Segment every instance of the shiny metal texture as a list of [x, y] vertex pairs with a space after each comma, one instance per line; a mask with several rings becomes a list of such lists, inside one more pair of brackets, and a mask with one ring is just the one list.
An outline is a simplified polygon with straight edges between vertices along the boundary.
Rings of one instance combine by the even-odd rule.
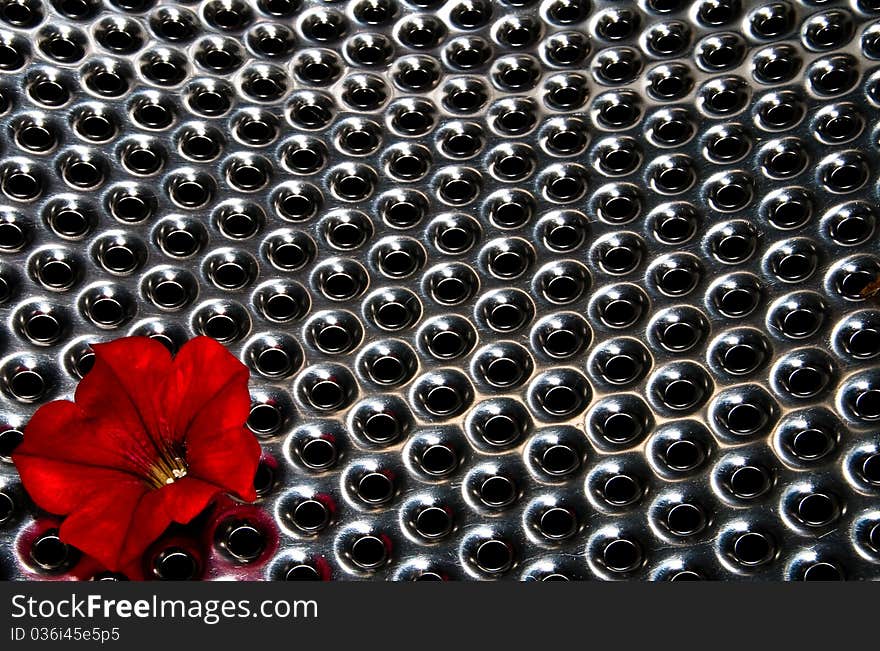
[[[260, 469], [261, 507], [280, 529], [280, 547], [256, 575], [265, 579], [764, 580], [875, 579], [880, 573], [880, 307], [864, 290], [880, 273], [877, 245], [880, 83], [880, 4], [875, 0], [504, 0], [212, 0], [178, 3], [131, 0], [1, 0], [0, 5], [0, 342], [0, 573], [12, 579], [52, 578], [60, 566], [58, 538], [42, 537], [23, 552], [20, 537], [35, 517], [8, 458], [32, 412], [49, 400], [69, 396], [90, 362], [88, 344], [135, 333], [156, 337], [173, 349], [197, 333], [221, 340], [251, 368], [253, 408], [249, 424], [273, 460]], [[237, 576], [261, 551], [257, 519], [217, 534], [228, 565], [207, 567], [205, 578]], [[158, 574], [187, 575], [186, 552], [169, 548], [155, 559]]]

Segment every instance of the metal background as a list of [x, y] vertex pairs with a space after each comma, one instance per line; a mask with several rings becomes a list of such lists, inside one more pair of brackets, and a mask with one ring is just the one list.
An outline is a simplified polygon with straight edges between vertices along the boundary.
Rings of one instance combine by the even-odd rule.
[[[252, 369], [253, 427], [276, 462], [260, 503], [278, 522], [281, 546], [258, 575], [344, 579], [875, 578], [880, 560], [880, 436], [880, 310], [859, 293], [880, 271], [876, 249], [880, 27], [877, 2], [599, 1], [458, 0], [426, 6], [390, 0], [165, 3], [9, 0], [0, 3], [0, 138], [2, 338], [0, 450], [8, 456], [28, 418], [43, 402], [71, 395], [91, 343], [135, 333], [158, 335], [173, 348], [196, 333], [217, 335]], [[7, 456], [0, 463], [0, 548], [8, 578], [50, 577], [16, 540], [34, 518]], [[408, 369], [397, 386], [377, 385], [368, 370], [376, 358]], [[313, 214], [292, 216], [290, 196], [316, 196]], [[209, 578], [234, 577], [245, 562], [207, 567]], [[463, 301], [444, 305], [442, 291], [463, 291]]]

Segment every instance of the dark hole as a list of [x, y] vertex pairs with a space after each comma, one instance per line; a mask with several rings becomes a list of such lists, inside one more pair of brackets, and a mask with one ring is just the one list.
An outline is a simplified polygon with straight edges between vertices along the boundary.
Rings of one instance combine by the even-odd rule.
[[343, 351], [348, 349], [353, 342], [352, 337], [344, 327], [337, 325], [328, 325], [320, 330], [316, 336], [316, 342], [319, 348], [326, 352], [334, 353]]
[[605, 483], [603, 489], [604, 498], [610, 503], [614, 505], [623, 505], [631, 503], [639, 497], [640, 493], [640, 488], [637, 482], [632, 477], [622, 474], [610, 477]]
[[[123, 306], [113, 298], [98, 298], [88, 309], [89, 315], [98, 323], [109, 325], [117, 325], [121, 322], [125, 315]], [[161, 336], [157, 335], [150, 335], [153, 339], [161, 340]]]
[[732, 315], [745, 315], [755, 308], [758, 298], [757, 293], [750, 290], [741, 288], [739, 289], [731, 289], [723, 294], [720, 301], [720, 308], [724, 313]]
[[326, 468], [332, 465], [337, 460], [337, 452], [336, 447], [332, 442], [325, 439], [317, 438], [308, 441], [304, 443], [300, 451], [300, 456], [304, 464], [311, 468], [318, 469]]
[[661, 171], [657, 179], [659, 185], [667, 191], [679, 191], [684, 189], [691, 183], [692, 176], [689, 170], [681, 169], [669, 169]]
[[612, 571], [623, 572], [633, 569], [638, 564], [641, 559], [641, 552], [637, 544], [632, 541], [625, 539], [620, 539], [609, 542], [602, 551], [604, 564]]
[[491, 267], [495, 274], [501, 277], [513, 277], [517, 276], [523, 272], [528, 264], [528, 260], [523, 256], [515, 252], [510, 251], [497, 254], [491, 261]]
[[284, 214], [292, 218], [302, 218], [311, 214], [315, 209], [315, 204], [309, 197], [302, 195], [290, 195], [285, 197], [281, 202], [281, 207]]
[[834, 229], [833, 235], [836, 241], [847, 244], [853, 244], [861, 242], [869, 236], [872, 230], [871, 224], [864, 218], [858, 216], [841, 219]]
[[411, 315], [405, 306], [398, 303], [385, 303], [377, 309], [375, 315], [377, 323], [382, 327], [390, 329], [402, 328], [409, 323], [411, 319]]
[[799, 254], [791, 254], [782, 259], [778, 264], [778, 272], [782, 279], [789, 280], [797, 280], [806, 278], [811, 273], [813, 266], [812, 262], [807, 256]]
[[855, 356], [864, 357], [875, 355], [880, 345], [880, 333], [873, 329], [866, 328], [853, 333], [850, 337], [848, 343], [848, 348]]
[[65, 171], [67, 180], [72, 184], [76, 186], [85, 188], [92, 187], [100, 183], [103, 179], [103, 175], [101, 171], [95, 164], [85, 161], [77, 161], [71, 163]]
[[8, 495], [4, 493], [0, 493], [0, 524], [10, 519], [14, 512], [15, 508], [15, 504], [12, 498]]
[[301, 502], [295, 507], [292, 516], [293, 521], [296, 526], [302, 530], [309, 532], [318, 531], [327, 525], [330, 519], [330, 513], [326, 506], [320, 501], [313, 499], [309, 499]]
[[788, 380], [788, 385], [791, 392], [795, 395], [801, 397], [812, 396], [820, 391], [824, 385], [827, 378], [825, 374], [814, 368], [810, 367], [804, 367], [793, 370], [789, 375]]
[[198, 563], [194, 557], [187, 551], [181, 548], [169, 548], [158, 555], [154, 561], [154, 572], [160, 580], [169, 580], [178, 581], [194, 579], [199, 570]]
[[302, 247], [295, 243], [285, 243], [278, 246], [272, 250], [272, 260], [280, 267], [290, 270], [298, 269], [305, 264], [309, 259], [309, 255]]
[[880, 551], [880, 524], [875, 524], [871, 529], [868, 534], [868, 540], [871, 545], [875, 550]]
[[545, 450], [541, 457], [541, 465], [546, 472], [555, 475], [561, 475], [569, 473], [575, 470], [580, 464], [577, 453], [571, 448], [566, 445], [560, 444], [556, 444]]
[[186, 206], [199, 206], [206, 202], [210, 196], [208, 189], [198, 181], [185, 181], [180, 183], [172, 189], [172, 193], [177, 201]]
[[671, 242], [681, 242], [691, 237], [696, 229], [696, 225], [693, 219], [682, 216], [672, 216], [663, 220], [658, 226], [658, 233], [661, 239]]
[[127, 272], [132, 270], [137, 264], [137, 259], [134, 252], [126, 246], [122, 245], [108, 247], [103, 253], [102, 251], [101, 258], [104, 266], [113, 271], [120, 272]]
[[451, 472], [457, 466], [457, 456], [453, 450], [446, 446], [441, 444], [435, 444], [427, 448], [421, 455], [420, 462], [423, 469], [430, 474], [441, 475]]
[[369, 503], [382, 503], [388, 501], [394, 494], [394, 485], [391, 479], [383, 473], [377, 472], [370, 472], [360, 479], [357, 485], [357, 493], [360, 498]]
[[55, 136], [47, 127], [32, 125], [24, 128], [19, 132], [18, 137], [19, 142], [26, 148], [36, 151], [45, 151], [52, 148], [55, 143]]
[[500, 572], [505, 570], [512, 564], [513, 558], [513, 553], [511, 549], [505, 542], [498, 540], [490, 540], [481, 544], [476, 551], [476, 562], [479, 568], [488, 572]]
[[[69, 91], [59, 82], [45, 80], [37, 83], [32, 89], [32, 93], [37, 100], [42, 103], [51, 106], [58, 106], [67, 102], [70, 97]], [[15, 57], [21, 57], [16, 52]]]
[[698, 389], [690, 380], [683, 379], [670, 382], [663, 390], [663, 399], [664, 403], [673, 408], [685, 408], [691, 406], [698, 398]]
[[464, 350], [466, 343], [460, 334], [452, 331], [442, 331], [433, 336], [429, 345], [430, 350], [436, 357], [449, 358], [454, 357], [460, 354]]
[[753, 243], [751, 239], [747, 237], [735, 235], [724, 237], [717, 245], [717, 253], [722, 260], [731, 262], [743, 260], [750, 254], [753, 248]]
[[541, 515], [539, 526], [542, 533], [551, 538], [563, 538], [572, 534], [577, 526], [577, 521], [575, 515], [570, 511], [563, 508], [556, 507], [547, 510]]
[[797, 433], [793, 439], [792, 444], [793, 451], [798, 458], [807, 460], [819, 458], [828, 452], [832, 444], [832, 442], [827, 433], [818, 429], [808, 429]]
[[481, 501], [490, 506], [498, 507], [507, 505], [513, 502], [516, 496], [516, 488], [513, 482], [508, 478], [501, 476], [493, 476], [486, 479], [481, 485], [479, 491], [479, 496]]
[[746, 190], [738, 185], [734, 184], [730, 184], [719, 188], [715, 193], [715, 198], [717, 202], [722, 208], [733, 209], [743, 206], [748, 199], [748, 194]]
[[629, 169], [635, 164], [637, 157], [635, 153], [631, 151], [621, 149], [607, 153], [602, 160], [605, 166], [609, 169], [616, 172], [621, 172]]
[[602, 253], [602, 263], [608, 270], [619, 273], [624, 273], [633, 270], [638, 263], [640, 258], [638, 252], [626, 246], [616, 246]]
[[749, 498], [757, 496], [764, 492], [769, 486], [769, 480], [765, 472], [761, 469], [754, 466], [744, 466], [735, 470], [730, 477], [730, 486], [735, 496], [742, 498]]
[[455, 179], [447, 182], [442, 186], [442, 192], [447, 199], [457, 202], [462, 202], [472, 199], [476, 194], [477, 190], [476, 186], [467, 180], [459, 179]]
[[390, 275], [397, 276], [404, 276], [414, 271], [418, 265], [418, 261], [409, 252], [401, 250], [388, 252], [381, 260], [381, 266], [384, 272]]
[[[266, 314], [272, 318], [281, 321], [291, 319], [299, 313], [300, 306], [295, 297], [285, 294], [276, 294], [267, 299], [265, 305]], [[226, 287], [239, 287], [245, 284], [248, 276], [240, 266], [234, 265], [224, 265], [216, 270], [221, 274], [217, 282]], [[225, 267], [231, 267], [227, 272]]]
[[805, 336], [811, 333], [818, 327], [819, 321], [819, 316], [812, 311], [807, 309], [797, 309], [788, 313], [784, 318], [782, 324], [782, 329], [784, 333], [790, 336]]
[[580, 400], [576, 391], [569, 387], [560, 385], [551, 388], [544, 393], [543, 400], [543, 405], [548, 412], [559, 415], [568, 414], [575, 410], [580, 404]]
[[753, 532], [749, 532], [740, 535], [734, 543], [733, 551], [736, 558], [742, 563], [748, 565], [756, 565], [766, 561], [773, 551], [771, 542], [766, 536], [760, 533]]
[[724, 352], [723, 357], [723, 367], [730, 372], [740, 373], [744, 373], [754, 369], [761, 359], [760, 353], [750, 345], [746, 344], [736, 344]]
[[157, 154], [147, 149], [137, 149], [129, 152], [126, 156], [126, 160], [130, 168], [136, 172], [145, 173], [156, 171], [162, 161]]
[[89, 229], [89, 223], [85, 216], [76, 210], [62, 210], [53, 215], [53, 221], [56, 232], [69, 237], [75, 237], [83, 235]]
[[676, 573], [668, 579], [673, 582], [696, 581], [700, 581], [704, 578], [698, 573], [694, 571], [688, 570], [683, 570]]
[[47, 285], [54, 287], [65, 287], [69, 285], [75, 277], [73, 268], [67, 262], [59, 260], [50, 260], [40, 267], [39, 272], [40, 280]]
[[684, 503], [673, 506], [668, 512], [666, 519], [667, 526], [674, 534], [681, 535], [691, 535], [702, 529], [705, 524], [705, 516], [702, 510], [697, 506], [692, 504]]
[[754, 432], [762, 426], [766, 420], [766, 416], [758, 406], [746, 403], [733, 406], [728, 412], [726, 418], [728, 426], [733, 433], [740, 434], [748, 434]]
[[694, 468], [699, 464], [702, 459], [702, 452], [700, 448], [696, 443], [686, 440], [680, 440], [672, 443], [666, 448], [665, 455], [666, 462], [669, 467], [676, 470], [689, 470]]
[[51, 529], [36, 539], [33, 543], [30, 551], [30, 555], [33, 561], [44, 570], [50, 571], [60, 569], [72, 560], [73, 550], [59, 539], [57, 534], [57, 530]]
[[12, 454], [17, 446], [23, 441], [23, 434], [19, 430], [11, 429], [7, 429], [7, 430], [0, 432], [0, 457], [7, 461], [11, 459]]
[[192, 233], [182, 230], [177, 230], [167, 234], [164, 239], [166, 249], [173, 255], [184, 257], [192, 254], [196, 252], [199, 243], [196, 237]]
[[415, 522], [415, 529], [422, 535], [426, 537], [433, 538], [440, 537], [448, 533], [452, 528], [452, 520], [449, 513], [445, 509], [437, 507], [430, 507], [421, 511], [417, 516]]
[[28, 173], [19, 171], [14, 171], [4, 181], [4, 189], [12, 196], [19, 199], [29, 199], [38, 195], [41, 189], [41, 184], [36, 177]]
[[554, 356], [561, 357], [569, 356], [578, 350], [581, 342], [579, 337], [569, 330], [556, 330], [547, 334], [544, 343], [544, 347], [545, 351]]
[[439, 386], [430, 390], [425, 398], [425, 406], [432, 414], [441, 415], [451, 414], [461, 407], [462, 401], [456, 390], [451, 387]]
[[248, 427], [253, 431], [259, 433], [270, 433], [276, 431], [280, 426], [282, 421], [280, 412], [275, 406], [268, 404], [255, 405], [251, 408], [247, 422]]
[[317, 169], [320, 165], [322, 161], [321, 156], [316, 152], [310, 149], [299, 149], [289, 154], [288, 159], [293, 168], [302, 171], [308, 171]]
[[502, 445], [510, 443], [518, 438], [522, 432], [519, 424], [512, 418], [502, 414], [491, 416], [483, 425], [481, 433], [483, 438], [489, 443], [493, 445]]
[[[236, 288], [244, 286], [248, 279], [248, 275], [245, 269], [237, 263], [230, 262], [222, 264], [215, 269], [213, 273], [213, 277], [216, 283], [221, 286], [227, 288]], [[276, 295], [267, 300], [266, 307], [274, 316], [279, 316], [278, 311], [282, 317], [290, 308], [290, 303], [296, 303], [291, 298], [284, 295]]]
[[637, 315], [636, 307], [629, 301], [625, 299], [616, 299], [608, 303], [602, 311], [602, 318], [605, 323], [613, 326], [622, 327], [630, 324], [636, 319]]
[[280, 348], [271, 348], [260, 352], [257, 362], [258, 369], [263, 373], [271, 375], [278, 375], [287, 372], [291, 367], [291, 362], [289, 354]]
[[834, 518], [836, 513], [836, 505], [834, 500], [827, 495], [820, 493], [816, 493], [805, 496], [801, 499], [797, 506], [797, 514], [800, 519], [807, 524], [816, 526], [826, 524]]
[[640, 369], [640, 365], [635, 360], [628, 356], [621, 354], [613, 357], [606, 361], [604, 365], [604, 375], [607, 380], [619, 383], [624, 383], [634, 379]]
[[680, 143], [684, 141], [691, 136], [693, 129], [690, 124], [677, 120], [670, 120], [660, 124], [655, 128], [655, 132], [659, 139], [667, 144]]
[[358, 288], [355, 279], [346, 273], [337, 273], [327, 277], [324, 283], [324, 291], [333, 298], [348, 298], [356, 294]]
[[866, 458], [863, 462], [861, 468], [861, 475], [869, 482], [875, 484], [880, 484], [880, 454], [874, 453]]
[[79, 376], [83, 377], [93, 368], [95, 360], [95, 356], [93, 352], [89, 351], [85, 351], [75, 362], [75, 369]]
[[148, 217], [150, 212], [150, 208], [148, 204], [144, 199], [134, 196], [125, 196], [117, 198], [113, 203], [113, 209], [117, 217], [125, 221], [140, 221]]
[[50, 342], [55, 340], [62, 334], [62, 327], [58, 320], [53, 316], [49, 314], [35, 314], [27, 320], [25, 327], [26, 332], [29, 338], [38, 342]]
[[404, 364], [396, 358], [387, 356], [375, 360], [370, 367], [371, 378], [380, 383], [390, 384], [398, 382], [404, 378], [406, 370]]
[[485, 370], [485, 378], [491, 384], [498, 386], [509, 386], [515, 384], [521, 379], [523, 374], [522, 370], [517, 362], [508, 358], [499, 358], [491, 361], [487, 366]]
[[682, 268], [675, 268], [667, 271], [661, 276], [660, 283], [662, 289], [671, 294], [681, 294], [687, 292], [695, 285], [697, 280], [696, 275], [693, 271]]
[[344, 400], [344, 392], [341, 386], [332, 380], [323, 380], [314, 384], [310, 389], [308, 394], [309, 400], [314, 406], [320, 409], [331, 409], [340, 406]]
[[632, 440], [638, 436], [642, 431], [642, 427], [637, 418], [631, 414], [625, 413], [618, 413], [610, 416], [605, 419], [602, 429], [604, 437], [610, 441], [617, 443], [624, 443]]
[[674, 350], [686, 350], [695, 344], [699, 336], [699, 332], [692, 326], [686, 323], [679, 322], [668, 325], [663, 331], [662, 336], [663, 343], [668, 347]]
[[138, 122], [148, 127], [155, 128], [162, 128], [170, 125], [173, 118], [172, 112], [164, 106], [157, 104], [142, 104], [137, 109], [135, 115]]
[[284, 576], [284, 581], [318, 581], [322, 580], [320, 573], [312, 566], [303, 564], [299, 564], [291, 567], [287, 570]]
[[451, 303], [457, 303], [465, 300], [468, 294], [468, 285], [460, 279], [456, 278], [444, 278], [437, 282], [434, 288], [434, 295], [440, 302]]
[[10, 381], [10, 388], [12, 392], [17, 398], [29, 400], [38, 398], [45, 390], [45, 382], [39, 372], [28, 370], [16, 372]]
[[254, 477], [253, 484], [256, 491], [259, 496], [263, 496], [269, 493], [275, 485], [275, 470], [267, 463], [261, 460], [258, 466]]
[[836, 565], [826, 562], [820, 562], [812, 565], [805, 569], [803, 576], [803, 581], [839, 581], [844, 579], [843, 573]]
[[226, 547], [229, 552], [238, 559], [248, 561], [253, 560], [259, 557], [265, 547], [265, 536], [261, 531], [252, 525], [245, 523], [234, 528], [227, 534], [226, 543]]
[[380, 565], [387, 557], [387, 551], [383, 542], [378, 538], [374, 536], [362, 536], [353, 543], [351, 549], [351, 555], [354, 562], [358, 565], [364, 567], [374, 567]]
[[364, 425], [364, 433], [371, 441], [378, 442], [388, 442], [394, 440], [401, 432], [400, 422], [390, 414], [382, 413], [377, 413], [368, 417]]

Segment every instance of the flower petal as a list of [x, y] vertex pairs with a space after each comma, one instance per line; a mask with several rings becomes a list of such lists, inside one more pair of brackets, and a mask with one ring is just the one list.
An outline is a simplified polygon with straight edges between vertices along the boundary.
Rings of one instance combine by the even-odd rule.
[[107, 343], [92, 345], [96, 358], [93, 367], [78, 385], [75, 394], [75, 402], [86, 415], [94, 418], [118, 420], [157, 436], [168, 428], [162, 415], [161, 389], [171, 369], [171, 355], [162, 344], [147, 337], [126, 337]]
[[190, 476], [206, 481], [236, 495], [246, 501], [253, 501], [257, 498], [253, 482], [261, 454], [261, 448], [255, 436], [248, 430], [240, 426], [224, 430], [211, 427], [208, 421], [197, 427], [191, 428], [187, 441], [187, 463]]
[[46, 511], [60, 515], [69, 513], [90, 497], [92, 493], [116, 482], [134, 479], [122, 450], [113, 441], [112, 445], [89, 426], [78, 406], [68, 401], [55, 401], [45, 405], [37, 411], [25, 428], [23, 440], [13, 453], [13, 459], [25, 488], [33, 500]]
[[166, 413], [173, 415], [173, 428], [179, 437], [184, 437], [199, 417], [212, 421], [212, 426], [221, 430], [234, 426], [242, 426], [247, 419], [250, 408], [250, 398], [248, 388], [248, 369], [220, 343], [207, 337], [196, 337], [185, 344], [176, 355], [165, 388], [164, 402]]
[[63, 522], [59, 531], [59, 538], [96, 559], [111, 571], [118, 571], [139, 557], [156, 538], [167, 528], [171, 521], [164, 508], [158, 491], [150, 490], [137, 480], [117, 482], [94, 494]]
[[169, 518], [180, 524], [186, 524], [204, 510], [215, 496], [223, 490], [219, 487], [193, 477], [188, 476], [158, 490], [159, 491], [165, 511]]

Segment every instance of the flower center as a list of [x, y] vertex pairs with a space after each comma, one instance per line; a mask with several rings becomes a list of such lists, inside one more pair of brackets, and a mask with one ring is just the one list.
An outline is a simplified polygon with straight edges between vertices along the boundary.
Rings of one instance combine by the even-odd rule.
[[166, 452], [153, 461], [149, 469], [148, 480], [154, 488], [160, 488], [163, 486], [171, 484], [187, 475], [188, 468], [184, 459], [177, 455], [170, 452]]

